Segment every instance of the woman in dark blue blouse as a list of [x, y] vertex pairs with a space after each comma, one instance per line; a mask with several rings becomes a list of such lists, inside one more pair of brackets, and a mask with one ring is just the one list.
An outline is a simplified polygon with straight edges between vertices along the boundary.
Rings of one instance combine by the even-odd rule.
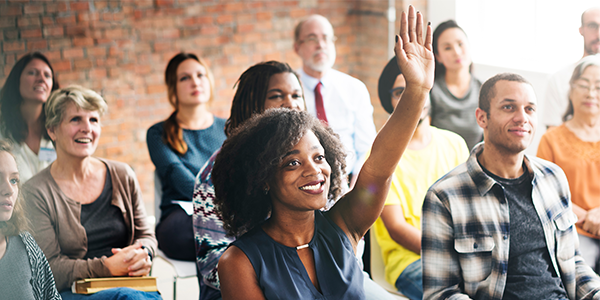
[[181, 52], [170, 60], [165, 73], [165, 81], [167, 85], [169, 101], [175, 109], [168, 119], [151, 126], [147, 133], [147, 143], [151, 159], [156, 168], [156, 174], [160, 182], [162, 191], [160, 220], [156, 229], [156, 235], [160, 249], [168, 256], [175, 259], [195, 261], [195, 250], [192, 226], [192, 216], [188, 215], [181, 207], [172, 201], [191, 201], [196, 175], [215, 150], [219, 149], [226, 137], [224, 133], [225, 120], [217, 117], [208, 111], [207, 105], [213, 98], [213, 89], [214, 83], [212, 75], [206, 63], [193, 54]]

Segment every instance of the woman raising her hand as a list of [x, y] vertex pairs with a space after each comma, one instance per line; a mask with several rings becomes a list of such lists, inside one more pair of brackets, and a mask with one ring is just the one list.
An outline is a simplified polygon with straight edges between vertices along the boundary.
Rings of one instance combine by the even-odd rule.
[[405, 76], [407, 84], [401, 99], [402, 109], [395, 110], [374, 141], [371, 155], [363, 166], [354, 188], [344, 196], [327, 212], [320, 211], [330, 199], [337, 199], [341, 192], [345, 153], [339, 139], [316, 119], [303, 112], [275, 109], [254, 117], [239, 128], [224, 144], [216, 160], [212, 174], [218, 210], [222, 214], [225, 229], [232, 235], [241, 235], [221, 257], [218, 268], [223, 299], [299, 299], [309, 297], [324, 299], [364, 299], [363, 276], [354, 254], [357, 243], [380, 214], [389, 188], [389, 180], [415, 128], [426, 97], [433, 83], [434, 63], [431, 48], [431, 28], [427, 25], [427, 35], [423, 34], [424, 24], [421, 16], [411, 5], [408, 14], [402, 13], [401, 29], [395, 48], [400, 67]]

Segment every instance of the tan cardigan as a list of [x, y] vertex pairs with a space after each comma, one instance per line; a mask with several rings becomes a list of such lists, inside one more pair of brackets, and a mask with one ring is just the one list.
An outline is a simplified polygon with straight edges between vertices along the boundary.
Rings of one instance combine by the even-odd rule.
[[[61, 190], [51, 175], [49, 166], [26, 182], [23, 187], [23, 194], [25, 199], [27, 215], [32, 225], [34, 238], [47, 257], [55, 278], [57, 289], [61, 291], [70, 287], [73, 281], [83, 278], [110, 277], [110, 273], [104, 264], [105, 257], [90, 259], [83, 259], [87, 251], [87, 237], [84, 227], [80, 224], [81, 203], [67, 197]], [[106, 164], [111, 177], [113, 193], [111, 204], [118, 207], [122, 212], [128, 232], [128, 245], [139, 241], [154, 253], [157, 243], [153, 230], [147, 222], [141, 191], [134, 172], [128, 165], [118, 162], [99, 159]]]

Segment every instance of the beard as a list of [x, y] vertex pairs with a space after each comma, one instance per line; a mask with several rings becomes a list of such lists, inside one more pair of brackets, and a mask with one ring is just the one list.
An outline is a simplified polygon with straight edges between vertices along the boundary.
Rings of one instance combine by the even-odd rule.
[[[314, 53], [310, 60], [306, 61], [306, 65], [311, 69], [319, 72], [323, 72], [327, 70], [332, 68], [335, 62], [336, 57], [336, 53], [335, 49], [329, 49], [327, 50], [320, 50]], [[320, 61], [316, 61], [317, 56], [321, 54], [325, 54], [325, 58]]]

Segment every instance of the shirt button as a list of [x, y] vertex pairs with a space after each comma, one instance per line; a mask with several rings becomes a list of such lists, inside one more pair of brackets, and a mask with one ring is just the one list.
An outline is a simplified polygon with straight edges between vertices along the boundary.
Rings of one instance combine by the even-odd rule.
[[505, 234], [503, 237], [504, 240], [507, 240], [508, 238], [507, 234], [506, 236]]
[[478, 244], [476, 243], [475, 242], [473, 246], [475, 250], [476, 249], [478, 248]]

